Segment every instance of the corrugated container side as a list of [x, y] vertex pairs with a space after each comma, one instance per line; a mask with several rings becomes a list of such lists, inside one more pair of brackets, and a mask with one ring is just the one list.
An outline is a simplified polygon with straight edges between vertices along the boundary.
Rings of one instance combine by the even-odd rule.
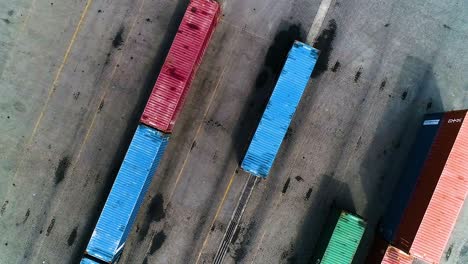
[[117, 176], [93, 233], [86, 250], [86, 254], [107, 262], [113, 261], [118, 256], [122, 249], [153, 176], [162, 157], [168, 142], [169, 136], [143, 125], [139, 125], [136, 131]]
[[347, 264], [351, 264], [360, 242], [366, 227], [366, 222], [359, 217], [343, 211], [337, 223], [329, 244], [322, 259], [321, 263], [326, 264], [334, 264], [338, 263]]
[[327, 217], [323, 227], [320, 231], [319, 237], [314, 249], [314, 252], [309, 263], [317, 263], [321, 261], [329, 244], [337, 223], [341, 214], [341, 210], [337, 208], [332, 208], [332, 209]]
[[352, 263], [355, 254], [360, 243], [361, 239], [366, 227], [366, 222], [358, 216], [349, 213], [345, 211], [334, 210], [328, 219], [325, 227], [321, 232], [319, 241], [316, 247], [314, 256], [311, 263], [332, 264], [338, 263], [343, 264]]
[[299, 102], [306, 87], [313, 69], [317, 60], [318, 54], [317, 50], [303, 43], [296, 41], [289, 53], [281, 74], [279, 78], [263, 115], [240, 167], [246, 171], [254, 175], [262, 177], [266, 177], [270, 170]]
[[141, 118], [140, 121], [145, 124], [161, 131], [168, 132], [172, 131], [175, 121], [184, 101], [192, 80], [204, 54], [211, 36], [217, 23], [220, 10], [217, 2], [210, 0], [192, 0], [188, 6], [166, 59], [163, 65]]
[[80, 264], [102, 264], [86, 257], [84, 257], [80, 262]]
[[387, 250], [381, 263], [384, 264], [412, 264], [414, 260], [414, 258], [413, 257], [398, 249], [392, 246], [388, 246]]
[[401, 176], [394, 192], [390, 203], [385, 214], [382, 218], [379, 228], [380, 232], [387, 241], [394, 241], [395, 232], [398, 227], [405, 209], [413, 192], [428, 154], [432, 146], [440, 126], [443, 113], [434, 114], [426, 115], [417, 134], [415, 143], [412, 148], [409, 154], [405, 169], [402, 176]]
[[378, 234], [377, 233], [374, 237], [373, 242], [368, 252], [368, 254], [365, 263], [368, 264], [374, 264], [381, 263], [383, 259], [389, 245], [389, 243], [382, 237]]
[[422, 171], [412, 196], [404, 213], [396, 234], [394, 245], [404, 251], [409, 252], [423, 217], [428, 206], [448, 157], [461, 126], [461, 123], [450, 123], [449, 120], [454, 119], [463, 118], [467, 112], [449, 112], [443, 115], [442, 123]]
[[[445, 248], [462, 207], [468, 191], [468, 122], [466, 122], [466, 113], [461, 127], [441, 175], [438, 183], [415, 238], [410, 250], [411, 254], [429, 263], [438, 263], [442, 257]], [[452, 122], [458, 122], [454, 118]], [[447, 122], [451, 122], [450, 118]]]

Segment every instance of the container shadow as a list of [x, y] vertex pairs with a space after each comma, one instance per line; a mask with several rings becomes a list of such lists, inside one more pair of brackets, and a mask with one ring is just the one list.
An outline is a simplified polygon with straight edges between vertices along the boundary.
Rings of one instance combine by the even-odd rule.
[[288, 53], [292, 46], [295, 40], [302, 40], [305, 34], [300, 24], [292, 24], [286, 21], [282, 21], [279, 26], [278, 31], [275, 36], [273, 42], [269, 48], [265, 57], [263, 66], [258, 75], [255, 82], [255, 89], [251, 89], [251, 92], [247, 95], [248, 103], [242, 110], [240, 116], [239, 121], [234, 129], [233, 138], [237, 160], [240, 165], [245, 154], [255, 131], [258, 126], [267, 105], [283, 66], [287, 58]]
[[333, 175], [323, 175], [320, 182], [317, 186], [316, 193], [311, 196], [313, 199], [306, 215], [304, 223], [300, 229], [299, 234], [293, 247], [293, 253], [284, 261], [287, 263], [312, 263], [314, 253], [315, 249], [315, 245], [318, 241], [323, 228], [329, 218], [333, 208], [336, 208], [346, 210], [350, 212], [355, 212], [355, 207], [351, 192], [346, 184], [334, 178]]
[[[296, 39], [300, 39], [304, 33], [299, 25], [293, 25], [286, 22], [282, 22], [272, 44], [269, 48], [265, 57], [264, 66], [258, 75], [255, 82], [255, 89], [251, 89], [251, 92], [247, 96], [248, 104], [244, 106], [241, 112], [239, 121], [234, 128], [232, 135], [233, 139], [230, 148], [229, 154], [222, 162], [224, 165], [218, 176], [212, 178], [219, 179], [214, 184], [211, 192], [208, 197], [215, 197], [222, 191], [221, 187], [228, 179], [225, 173], [229, 165], [229, 161], [234, 157], [240, 165], [251, 138], [262, 116], [280, 73], [289, 51]], [[192, 239], [195, 244], [200, 238], [202, 233], [207, 233], [216, 226], [209, 226], [208, 220], [209, 215], [213, 208], [210, 203], [206, 203], [205, 207], [201, 208], [201, 213], [204, 217], [198, 219]], [[182, 252], [183, 258], [189, 262], [193, 257], [194, 252], [191, 248], [186, 251]], [[236, 169], [236, 174], [241, 172]], [[211, 259], [206, 261], [212, 261]]]
[[[310, 197], [314, 199], [311, 203], [302, 226], [293, 246], [293, 250], [289, 257], [283, 261], [287, 263], [311, 263], [318, 237], [332, 206], [355, 213], [357, 207], [353, 199], [357, 195], [351, 190], [362, 189], [366, 204], [359, 207], [359, 214], [369, 222], [367, 228], [355, 257], [353, 263], [363, 263], [377, 223], [391, 197], [394, 186], [404, 168], [406, 159], [423, 115], [427, 113], [444, 111], [438, 86], [434, 76], [431, 63], [409, 55], [404, 62], [390, 101], [379, 119], [376, 132], [364, 155], [358, 173], [359, 179], [356, 184], [362, 186], [354, 186], [353, 182], [342, 182], [334, 178], [334, 172], [339, 168], [339, 164], [353, 157], [343, 154], [343, 149], [336, 149], [328, 168], [328, 175], [321, 176], [322, 180], [317, 186], [316, 193]], [[349, 143], [349, 138], [342, 144], [343, 148]]]
[[403, 172], [410, 162], [408, 156], [424, 115], [430, 113], [443, 111], [443, 106], [438, 85], [432, 67], [432, 63], [409, 55], [405, 60], [399, 76], [396, 88], [403, 88], [403, 93], [394, 96], [394, 100], [402, 101], [389, 104], [377, 127], [375, 136], [369, 146], [359, 170], [360, 181], [367, 203], [362, 215], [368, 220], [368, 226], [359, 250], [356, 255], [354, 263], [363, 263], [378, 223], [393, 195], [394, 188]]
[[76, 245], [72, 253], [72, 263], [79, 263], [94, 229], [116, 177], [131, 141], [134, 133], [139, 123], [139, 120], [157, 78], [158, 74], [162, 67], [165, 58], [169, 50], [185, 11], [188, 5], [188, 1], [178, 1], [175, 10], [167, 27], [167, 30], [162, 38], [163, 39], [154, 58], [152, 59], [153, 63], [148, 69], [146, 77], [140, 89], [140, 94], [131, 112], [127, 117], [127, 124], [122, 137], [118, 143], [117, 151], [112, 158], [111, 165], [108, 173], [103, 177], [104, 181], [101, 188], [96, 194], [96, 203], [91, 206], [92, 208], [90, 216], [84, 221], [83, 227], [76, 240]]

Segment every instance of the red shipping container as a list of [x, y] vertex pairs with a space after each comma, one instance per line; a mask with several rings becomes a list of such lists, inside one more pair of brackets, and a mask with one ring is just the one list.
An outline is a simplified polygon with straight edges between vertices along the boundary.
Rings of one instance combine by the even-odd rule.
[[396, 248], [392, 246], [389, 246], [386, 251], [382, 261], [381, 263], [384, 264], [412, 264], [414, 259], [413, 257]]
[[439, 263], [450, 236], [462, 207], [468, 191], [468, 123], [465, 115], [461, 118], [456, 118], [448, 119], [448, 123], [461, 123], [461, 127], [459, 131], [437, 185], [418, 230], [410, 250], [410, 253], [419, 259], [423, 260], [428, 263]]
[[163, 65], [146, 106], [140, 120], [140, 122], [167, 133], [171, 132], [184, 101], [195, 73], [200, 63], [214, 29], [217, 23], [220, 10], [219, 4], [212, 0], [192, 0], [189, 4], [168, 54]]
[[[396, 247], [406, 252], [412, 252], [411, 248], [427, 210], [447, 162], [460, 130], [462, 122], [455, 122], [452, 120], [463, 120], [466, 114], [466, 110], [445, 113], [441, 121], [441, 124], [436, 137], [422, 169], [421, 174], [419, 178], [410, 200], [405, 210], [396, 233], [396, 237], [394, 243]], [[457, 217], [457, 215], [451, 217]]]

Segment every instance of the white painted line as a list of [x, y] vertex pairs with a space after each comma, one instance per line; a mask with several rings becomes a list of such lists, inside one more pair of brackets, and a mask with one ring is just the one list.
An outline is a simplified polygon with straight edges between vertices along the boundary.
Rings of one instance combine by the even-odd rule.
[[319, 33], [320, 29], [322, 25], [333, 0], [322, 0], [315, 17], [311, 27], [309, 30], [306, 40], [308, 44], [312, 45], [314, 42]]

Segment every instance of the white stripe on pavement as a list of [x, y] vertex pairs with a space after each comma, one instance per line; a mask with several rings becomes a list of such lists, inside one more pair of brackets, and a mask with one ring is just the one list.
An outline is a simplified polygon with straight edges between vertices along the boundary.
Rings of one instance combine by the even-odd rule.
[[319, 7], [316, 15], [311, 27], [309, 31], [306, 39], [308, 44], [312, 45], [316, 39], [319, 33], [321, 27], [324, 21], [324, 20], [333, 0], [322, 0], [322, 1]]

